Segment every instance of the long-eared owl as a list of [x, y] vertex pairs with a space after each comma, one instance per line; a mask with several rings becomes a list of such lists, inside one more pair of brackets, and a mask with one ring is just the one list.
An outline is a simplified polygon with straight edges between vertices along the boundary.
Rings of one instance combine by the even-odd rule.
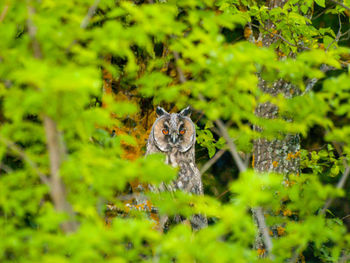
[[[199, 195], [203, 195], [203, 187], [200, 173], [195, 163], [195, 147], [196, 135], [195, 126], [191, 119], [190, 120], [191, 110], [189, 106], [178, 113], [168, 113], [162, 107], [157, 107], [156, 112], [158, 117], [154, 123], [147, 143], [147, 148], [146, 155], [154, 153], [164, 153], [166, 157], [166, 163], [179, 168], [177, 179], [172, 184], [162, 184], [159, 189], [161, 191], [168, 191], [183, 190], [183, 191]], [[205, 217], [200, 215], [194, 215], [191, 220], [192, 229], [200, 229], [207, 225], [207, 221]]]

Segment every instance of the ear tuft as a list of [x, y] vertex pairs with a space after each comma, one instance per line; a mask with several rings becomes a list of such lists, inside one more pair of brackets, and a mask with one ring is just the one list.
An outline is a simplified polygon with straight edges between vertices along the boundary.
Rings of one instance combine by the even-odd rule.
[[166, 112], [163, 108], [158, 106], [156, 109], [156, 113], [158, 116], [159, 117], [163, 115], [168, 114], [168, 112]]
[[192, 111], [189, 105], [188, 107], [187, 107], [180, 112], [180, 116], [181, 115], [185, 117], [190, 117], [191, 113], [192, 113]]

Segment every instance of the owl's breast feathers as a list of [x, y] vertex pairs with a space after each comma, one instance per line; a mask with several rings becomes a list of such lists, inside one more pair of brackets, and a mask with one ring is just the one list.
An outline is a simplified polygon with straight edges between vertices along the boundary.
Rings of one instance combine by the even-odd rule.
[[179, 167], [178, 177], [174, 182], [173, 188], [181, 190], [199, 195], [203, 194], [203, 190], [201, 178], [200, 173], [198, 169], [195, 164], [194, 155], [194, 148], [185, 153], [181, 152], [175, 148], [171, 151], [166, 153], [166, 163], [174, 167]]

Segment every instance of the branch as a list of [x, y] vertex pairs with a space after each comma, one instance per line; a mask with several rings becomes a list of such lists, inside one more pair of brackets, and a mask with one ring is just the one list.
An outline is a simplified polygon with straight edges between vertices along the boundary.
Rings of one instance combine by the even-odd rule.
[[9, 4], [5, 4], [4, 8], [0, 15], [0, 23], [4, 20], [8, 12], [9, 8]]
[[[89, 8], [87, 13], [83, 19], [80, 25], [81, 30], [82, 29], [86, 29], [91, 19], [95, 13], [98, 7], [100, 0], [95, 0], [95, 1], [91, 7]], [[65, 52], [68, 53], [71, 49], [77, 42], [77, 41], [75, 38], [69, 45], [66, 50]]]
[[173, 51], [173, 54], [175, 59], [176, 65], [176, 69], [179, 76], [179, 79], [180, 83], [185, 83], [187, 80], [182, 70], [179, 66], [178, 63], [177, 63], [180, 58], [179, 59], [179, 55], [177, 51]]
[[340, 39], [340, 38], [342, 35], [341, 31], [342, 27], [341, 18], [340, 19], [340, 14], [338, 14], [339, 28], [338, 32], [335, 39], [329, 44], [325, 50], [326, 51], [328, 51], [331, 46], [335, 43], [338, 43]]
[[[302, 47], [299, 46], [295, 44], [293, 44], [284, 38], [282, 35], [274, 33], [267, 29], [263, 26], [261, 24], [261, 26], [264, 30], [270, 34], [271, 34], [279, 38], [283, 41], [291, 46], [298, 48], [302, 48], [306, 50], [310, 50], [310, 48], [302, 46]], [[252, 24], [252, 26], [259, 29], [260, 27], [254, 24]]]
[[[349, 177], [350, 169], [349, 165], [347, 163], [345, 166], [346, 168], [336, 187], [338, 189], [342, 189], [344, 186], [348, 177]], [[331, 205], [334, 200], [334, 198], [329, 198], [326, 202], [324, 206], [320, 212], [320, 214], [325, 214], [326, 211]]]
[[348, 30], [343, 33], [342, 34], [341, 36], [349, 35], [348, 36], [339, 40], [340, 42], [343, 41], [348, 40], [350, 37], [350, 29]]
[[[263, 210], [261, 207], [257, 207], [252, 209], [253, 214], [257, 221], [258, 225], [259, 231], [262, 235], [267, 251], [271, 259], [275, 258], [274, 257], [272, 253], [272, 250], [273, 246], [271, 238], [269, 234], [268, 228], [266, 224]], [[217, 125], [229, 148], [229, 150], [239, 169], [241, 173], [246, 171], [247, 167], [244, 163], [240, 157], [238, 153], [235, 145], [233, 141], [230, 137], [229, 135], [226, 127], [221, 120], [216, 120], [215, 122]]]
[[5, 137], [0, 137], [0, 140], [12, 151], [23, 159], [39, 176], [42, 182], [50, 187], [50, 182], [46, 175], [41, 172], [35, 162], [34, 163], [31, 159], [22, 148], [17, 145], [13, 142], [4, 138]]
[[258, 222], [258, 227], [261, 234], [262, 232], [264, 243], [269, 254], [271, 259], [272, 259], [273, 261], [274, 257], [271, 253], [273, 246], [272, 241], [269, 234], [268, 228], [266, 224], [263, 210], [261, 207], [257, 207], [257, 208], [252, 209], [254, 215]]
[[5, 165], [5, 164], [1, 162], [0, 165], [0, 170], [2, 170], [6, 173], [9, 174], [7, 173], [12, 173], [13, 171], [13, 169], [7, 165]]
[[86, 15], [81, 23], [80, 28], [85, 29], [87, 26], [92, 17], [95, 13], [97, 8], [100, 1], [101, 0], [95, 0], [92, 6], [91, 5]]
[[335, 3], [335, 4], [340, 6], [348, 10], [349, 11], [350, 11], [350, 7], [347, 6], [340, 2], [333, 0], [329, 0], [334, 3]]
[[[57, 210], [67, 213], [69, 215], [70, 219], [74, 218], [74, 213], [72, 208], [66, 199], [65, 189], [59, 173], [60, 168], [62, 161], [62, 159], [65, 154], [65, 150], [58, 130], [57, 129], [56, 124], [50, 117], [46, 116], [44, 118], [44, 126], [45, 130], [50, 161], [51, 187], [51, 191], [50, 193], [54, 203]], [[75, 231], [77, 226], [75, 222], [71, 221], [67, 221], [62, 224], [63, 231], [67, 232], [71, 232]]]
[[[238, 153], [235, 145], [229, 135], [225, 125], [220, 119], [214, 121], [217, 125], [228, 146], [230, 152], [238, 167], [240, 172], [244, 172], [247, 170], [247, 166], [243, 162]], [[262, 208], [258, 207], [258, 208], [253, 209], [253, 213], [256, 218], [258, 222], [259, 231], [262, 233], [263, 237], [264, 243], [271, 259], [273, 259], [272, 250], [272, 243], [265, 220]], [[179, 76], [180, 83], [186, 83], [186, 78], [183, 73], [182, 69], [176, 64], [176, 68]], [[175, 51], [172, 53], [174, 54], [175, 62], [177, 62], [179, 58], [179, 54]], [[205, 100], [203, 96], [199, 93], [199, 100]]]
[[235, 145], [232, 139], [231, 139], [225, 126], [221, 120], [216, 120], [215, 122], [218, 127], [221, 134], [226, 141], [227, 144], [230, 152], [238, 167], [240, 171], [241, 172], [247, 171], [246, 170], [247, 168], [244, 163], [240, 157], [238, 153]]
[[[304, 95], [313, 89], [313, 88], [318, 81], [320, 79], [316, 78], [312, 78], [314, 79], [309, 80], [306, 86], [304, 91], [301, 95], [303, 96]], [[333, 67], [330, 67], [324, 64], [322, 64], [320, 68], [320, 70], [324, 73], [325, 73], [331, 69]]]
[[[60, 135], [57, 129], [56, 124], [50, 117], [44, 115], [44, 126], [46, 135], [48, 152], [49, 152], [50, 162], [50, 177], [49, 181], [50, 187], [50, 195], [53, 201], [56, 210], [58, 211], [67, 213], [69, 217], [69, 221], [62, 222], [62, 228], [64, 232], [71, 232], [75, 231], [77, 227], [76, 223], [72, 220], [74, 217], [74, 213], [71, 205], [67, 202], [65, 192], [64, 185], [59, 174], [59, 171], [63, 156], [65, 151], [62, 146], [60, 139]], [[42, 54], [39, 43], [36, 38], [36, 34], [37, 30], [33, 22], [32, 18], [35, 13], [34, 9], [31, 5], [31, 1], [27, 0], [28, 17], [27, 21], [28, 33], [30, 38], [32, 42], [33, 53], [35, 58], [41, 60], [42, 58]]]
[[319, 13], [313, 17], [312, 16], [312, 20], [314, 20], [318, 18], [330, 9], [335, 7], [333, 5], [332, 7], [328, 7], [324, 9]]
[[227, 151], [224, 149], [219, 150], [208, 162], [207, 162], [203, 165], [200, 171], [200, 174], [204, 174], [212, 165], [216, 163], [216, 161]]
[[34, 24], [32, 19], [35, 13], [35, 12], [34, 8], [30, 5], [30, 0], [27, 0], [27, 10], [28, 14], [27, 25], [28, 33], [31, 40], [33, 52], [35, 58], [40, 59], [42, 58], [42, 55], [39, 43], [36, 38], [36, 34], [37, 30], [36, 26]]
[[345, 254], [340, 258], [339, 263], [345, 263], [349, 261], [350, 259], [350, 254]]

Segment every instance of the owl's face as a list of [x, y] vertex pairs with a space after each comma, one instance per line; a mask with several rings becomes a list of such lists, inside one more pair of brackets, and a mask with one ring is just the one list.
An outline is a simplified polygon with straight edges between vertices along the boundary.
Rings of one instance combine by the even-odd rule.
[[153, 132], [154, 140], [156, 145], [161, 151], [166, 152], [170, 151], [175, 148], [181, 152], [186, 152], [192, 147], [195, 142], [195, 128], [193, 123], [189, 117], [191, 113], [191, 111], [189, 107], [186, 108], [179, 113], [174, 113], [170, 114], [160, 107], [157, 107], [156, 113], [157, 111], [158, 118], [155, 122]]

